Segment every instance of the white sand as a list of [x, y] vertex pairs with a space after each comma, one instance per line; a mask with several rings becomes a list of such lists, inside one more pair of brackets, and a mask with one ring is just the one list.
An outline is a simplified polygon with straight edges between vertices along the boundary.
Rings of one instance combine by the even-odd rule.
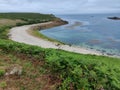
[[41, 25], [45, 25], [46, 24], [46, 25], [51, 23], [53, 22], [46, 22], [48, 23], [43, 23], [39, 24], [28, 25], [17, 27], [15, 27], [11, 29], [9, 35], [10, 33], [10, 38], [11, 40], [19, 42], [28, 44], [33, 45], [39, 46], [45, 48], [51, 48], [64, 50], [77, 53], [88, 54], [102, 55], [102, 53], [96, 51], [90, 50], [83, 48], [77, 47], [66, 45], [58, 45], [57, 47], [56, 43], [45, 40], [44, 39], [35, 37], [29, 34], [27, 30], [31, 30], [29, 29], [33, 26]]

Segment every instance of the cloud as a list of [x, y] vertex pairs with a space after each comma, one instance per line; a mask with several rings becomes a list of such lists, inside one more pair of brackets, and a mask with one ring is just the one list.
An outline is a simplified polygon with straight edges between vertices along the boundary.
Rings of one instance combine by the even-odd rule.
[[17, 12], [15, 11], [20, 12], [33, 12], [50, 13], [59, 13], [57, 14], [66, 13], [96, 13], [113, 12], [120, 12], [120, 0], [75, 0], [77, 1], [73, 0], [63, 0], [65, 1], [61, 0], [0, 0], [0, 12]]

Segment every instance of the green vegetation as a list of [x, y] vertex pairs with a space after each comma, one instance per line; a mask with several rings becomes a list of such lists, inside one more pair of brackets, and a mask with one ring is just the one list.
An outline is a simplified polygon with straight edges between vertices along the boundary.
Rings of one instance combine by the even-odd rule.
[[[60, 90], [71, 90], [71, 88], [74, 90], [98, 90], [103, 88], [103, 89], [107, 90], [111, 89], [112, 90], [119, 90], [120, 88], [120, 68], [119, 70], [120, 64], [120, 59], [112, 58], [101, 56], [89, 55], [85, 55], [73, 53], [71, 53], [59, 50], [51, 49], [45, 49], [35, 46], [28, 45], [24, 44], [17, 43], [12, 41], [2, 40], [1, 39], [0, 44], [1, 51], [4, 51], [4, 53], [15, 53], [19, 55], [20, 54], [24, 54], [28, 57], [31, 57], [36, 58], [36, 59], [38, 62], [43, 61], [44, 63], [43, 69], [44, 68], [47, 74], [48, 72], [54, 79], [55, 77], [55, 81], [59, 81], [61, 83], [56, 88]], [[24, 66], [28, 67], [31, 67], [31, 64], [27, 64]]]
[[17, 22], [18, 23], [23, 23], [27, 22], [19, 19], [11, 20], [13, 19], [8, 19], [0, 18], [0, 26], [7, 26], [5, 25], [10, 26], [15, 26]]
[[1, 89], [2, 87], [3, 89], [4, 90], [4, 89], [7, 85], [6, 82], [1, 82], [0, 85]]
[[16, 20], [17, 19], [22, 20], [27, 22], [20, 22], [16, 23], [16, 26], [18, 26], [30, 24], [41, 23], [50, 21], [55, 19], [55, 16], [51, 14], [46, 14], [32, 13], [0, 13], [0, 18], [4, 19], [2, 18]]
[[[45, 73], [46, 72], [43, 67], [42, 63], [44, 62], [40, 61], [40, 63], [34, 56], [34, 58], [26, 56], [27, 55], [22, 54], [18, 53], [20, 54], [7, 53], [7, 52], [5, 53], [4, 51], [0, 51], [0, 68], [6, 68], [6, 70], [5, 73], [4, 73], [4, 71], [0, 71], [2, 72], [2, 76], [0, 76], [0, 90], [11, 90], [9, 89], [14, 90], [46, 90], [43, 88], [47, 86], [44, 85], [47, 85], [47, 75], [43, 73]], [[7, 73], [11, 70], [13, 69], [10, 67], [14, 67], [12, 66], [17, 66], [22, 67], [22, 74], [20, 75], [15, 74], [11, 75], [7, 75], [6, 77], [6, 74], [4, 74]], [[48, 86], [50, 86], [49, 84]]]
[[5, 70], [4, 69], [0, 69], [0, 77], [4, 76], [5, 72]]
[[51, 20], [55, 18], [55, 16], [51, 14], [47, 14], [33, 13], [0, 13], [0, 18], [11, 19], [21, 19], [25, 21], [30, 20], [40, 20], [44, 21], [45, 20]]
[[50, 14], [46, 14], [32, 13], [0, 13], [0, 39], [7, 39], [9, 35], [6, 33], [8, 33], [8, 29], [12, 28], [10, 27], [25, 25], [31, 24], [40, 23], [51, 21], [57, 19], [54, 15]]
[[8, 32], [8, 29], [12, 28], [8, 26], [1, 26], [0, 29], [0, 39], [8, 39], [8, 34], [7, 36]]
[[[12, 27], [12, 25], [7, 26], [7, 25], [3, 26], [0, 26], [0, 77], [0, 88], [8, 90], [11, 88], [14, 90], [120, 90], [120, 63], [120, 59], [116, 58], [112, 58], [103, 56], [89, 55], [78, 54], [60, 50], [58, 49], [46, 49], [39, 47], [16, 42], [9, 40], [7, 40], [7, 35], [8, 29]], [[15, 75], [10, 75], [6, 76], [6, 73], [8, 73], [10, 68], [14, 66], [14, 67], [17, 66], [22, 67], [22, 73], [19, 75], [13, 74]], [[0, 17], [3, 18], [3, 17], [9, 19], [20, 19], [21, 16], [15, 14], [15, 16], [11, 18], [12, 13], [7, 15], [5, 14], [0, 14]], [[32, 13], [28, 18], [26, 14], [25, 13], [22, 17], [29, 19], [31, 17], [36, 18]], [[45, 18], [47, 17], [46, 15]]]

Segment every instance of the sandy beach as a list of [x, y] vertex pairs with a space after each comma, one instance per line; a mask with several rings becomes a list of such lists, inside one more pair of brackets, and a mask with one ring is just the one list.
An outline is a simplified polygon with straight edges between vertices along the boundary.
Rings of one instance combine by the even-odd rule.
[[51, 42], [41, 38], [38, 38], [29, 34], [28, 31], [29, 30], [31, 30], [31, 28], [39, 26], [42, 26], [40, 27], [47, 25], [53, 24], [55, 22], [47, 22], [45, 23], [35, 24], [22, 26], [16, 27], [12, 27], [14, 28], [10, 29], [10, 34], [9, 32], [10, 37], [9, 38], [14, 41], [22, 43], [26, 43], [27, 44], [39, 46], [45, 48], [50, 48], [59, 49], [72, 52], [84, 54], [90, 54], [97, 55], [101, 55], [103, 54], [97, 51], [92, 50], [84, 48], [77, 47], [66, 45], [62, 45], [62, 44], [60, 45], [55, 42]]

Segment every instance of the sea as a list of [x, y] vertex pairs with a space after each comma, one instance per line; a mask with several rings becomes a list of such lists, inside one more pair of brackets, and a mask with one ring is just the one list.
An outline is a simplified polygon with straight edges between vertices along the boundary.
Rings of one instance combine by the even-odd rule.
[[112, 17], [117, 16], [115, 17], [120, 17], [120, 13], [115, 13], [111, 14], [75, 14], [57, 15], [57, 17], [61, 18], [69, 22], [69, 24], [52, 28], [43, 30], [39, 32], [46, 36], [50, 38], [55, 39], [66, 44], [72, 45], [73, 46], [87, 48], [99, 51], [106, 54], [111, 55], [115, 55], [120, 56], [120, 20], [116, 20], [108, 19], [108, 17]]

